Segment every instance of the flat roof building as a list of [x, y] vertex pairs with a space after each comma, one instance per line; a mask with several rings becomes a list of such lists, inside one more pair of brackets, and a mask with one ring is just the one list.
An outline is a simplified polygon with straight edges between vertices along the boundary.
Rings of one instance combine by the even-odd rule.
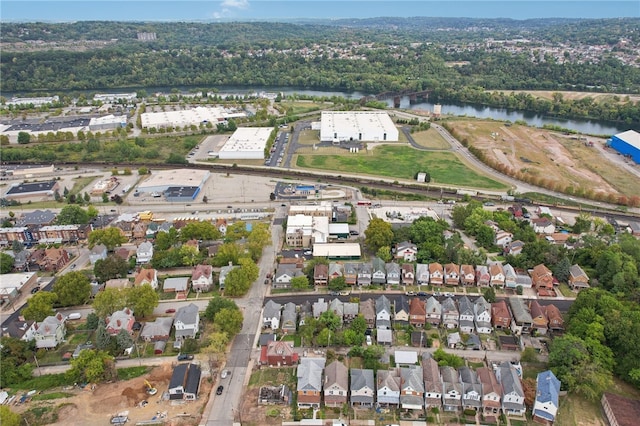
[[382, 111], [368, 111], [364, 112], [346, 111], [323, 111], [321, 115], [321, 121], [320, 138], [321, 142], [330, 141], [368, 141], [373, 142], [388, 141], [397, 142], [399, 139], [399, 132], [395, 125], [387, 113]]
[[212, 123], [214, 126], [219, 123], [224, 123], [229, 118], [242, 116], [246, 116], [244, 112], [239, 112], [220, 107], [204, 107], [200, 106], [187, 110], [156, 112], [146, 112], [141, 115], [141, 123], [143, 128], [156, 128], [179, 127]]
[[265, 149], [268, 140], [274, 129], [270, 127], [245, 127], [238, 128], [220, 150], [218, 155], [220, 159], [264, 159]]
[[59, 187], [58, 182], [54, 180], [53, 181], [25, 183], [25, 182], [13, 185], [6, 193], [5, 196], [8, 199], [14, 199], [34, 197], [51, 197]]
[[89, 124], [89, 128], [91, 131], [108, 130], [126, 127], [127, 123], [127, 116], [115, 116], [112, 114], [104, 116], [91, 118]]
[[138, 192], [152, 193], [154, 192], [163, 193], [170, 188], [186, 188], [190, 187], [201, 188], [210, 176], [210, 172], [206, 170], [188, 169], [175, 169], [171, 170], [163, 170], [154, 172], [144, 181], [138, 186]]
[[615, 150], [623, 155], [628, 156], [633, 159], [634, 163], [640, 164], [640, 133], [633, 130], [629, 130], [615, 135], [609, 140], [609, 145]]
[[325, 257], [331, 259], [357, 259], [361, 257], [361, 248], [359, 243], [322, 243], [322, 244], [313, 244], [313, 257]]

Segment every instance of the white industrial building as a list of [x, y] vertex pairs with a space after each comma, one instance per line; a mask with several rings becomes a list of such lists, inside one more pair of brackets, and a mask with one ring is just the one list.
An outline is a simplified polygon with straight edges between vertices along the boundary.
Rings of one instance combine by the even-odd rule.
[[270, 127], [245, 127], [238, 128], [220, 150], [217, 156], [221, 159], [264, 159], [266, 145], [269, 138], [274, 129]]
[[22, 98], [14, 97], [7, 101], [6, 104], [7, 106], [12, 105], [32, 105], [35, 107], [51, 104], [59, 101], [59, 96], [53, 96], [51, 97], [34, 97]]
[[245, 117], [246, 113], [220, 107], [204, 107], [200, 106], [195, 108], [177, 111], [151, 112], [146, 112], [141, 115], [141, 123], [143, 128], [154, 128], [181, 127], [211, 123], [215, 126], [219, 123], [224, 123], [230, 118], [238, 118]]
[[137, 99], [137, 95], [134, 91], [129, 93], [117, 93], [95, 94], [92, 100], [99, 102], [105, 103], [106, 102], [117, 102], [118, 100], [133, 101]]
[[137, 189], [139, 192], [152, 193], [156, 192], [161, 193], [165, 192], [168, 188], [175, 187], [185, 187], [183, 188], [196, 187], [201, 188], [207, 180], [210, 174], [208, 170], [188, 169], [174, 169], [172, 170], [163, 170], [155, 171], [144, 181], [139, 184]]
[[104, 116], [91, 118], [89, 125], [89, 129], [92, 131], [107, 130], [126, 127], [127, 123], [127, 116], [115, 116], [112, 114]]
[[320, 138], [321, 142], [352, 141], [366, 141], [375, 142], [388, 141], [397, 142], [399, 139], [399, 132], [395, 125], [387, 113], [382, 111], [361, 112], [347, 111], [323, 111], [321, 115], [321, 121]]

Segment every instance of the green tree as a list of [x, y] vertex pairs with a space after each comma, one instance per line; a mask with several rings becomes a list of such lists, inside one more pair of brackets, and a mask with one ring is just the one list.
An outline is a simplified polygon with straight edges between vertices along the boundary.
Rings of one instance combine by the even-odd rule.
[[261, 248], [267, 246], [271, 244], [271, 233], [268, 224], [264, 223], [256, 223], [253, 227], [247, 238], [249, 244], [255, 244]]
[[119, 354], [123, 353], [126, 349], [130, 348], [134, 345], [134, 341], [128, 331], [122, 328], [118, 333], [115, 338], [117, 349], [117, 353]]
[[64, 225], [87, 224], [89, 221], [89, 217], [87, 211], [81, 207], [77, 205], [70, 204], [63, 207], [60, 212], [56, 217], [56, 223], [59, 225]]
[[249, 290], [251, 283], [248, 277], [246, 272], [243, 268], [239, 267], [231, 270], [227, 275], [225, 279], [225, 294], [229, 296], [241, 296], [245, 294]]
[[572, 228], [572, 233], [579, 234], [590, 231], [592, 224], [592, 219], [590, 215], [586, 213], [582, 213], [576, 217], [574, 224]]
[[349, 328], [354, 331], [358, 334], [360, 334], [364, 335], [365, 332], [367, 328], [367, 324], [365, 319], [363, 315], [362, 314], [358, 314], [352, 321]]
[[127, 242], [127, 238], [121, 234], [119, 228], [115, 227], [109, 227], [102, 229], [97, 229], [90, 232], [88, 240], [90, 249], [91, 248], [98, 244], [102, 244], [106, 247], [108, 251], [113, 251], [117, 247], [121, 246], [123, 243]]
[[37, 322], [43, 321], [46, 317], [54, 315], [53, 305], [57, 300], [57, 294], [53, 292], [46, 292], [39, 292], [34, 295], [28, 300], [27, 305], [22, 312], [22, 316], [27, 320], [33, 320]]
[[465, 363], [464, 359], [456, 355], [452, 354], [446, 352], [440, 348], [437, 348], [433, 355], [435, 361], [437, 361], [439, 366], [448, 366], [452, 367], [456, 369], [462, 367]]
[[243, 320], [243, 316], [239, 309], [222, 308], [219, 312], [215, 314], [214, 319], [214, 324], [217, 329], [227, 334], [231, 338], [237, 334], [242, 328]]
[[346, 288], [346, 281], [344, 277], [340, 276], [338, 277], [333, 278], [329, 281], [328, 286], [329, 290], [334, 291], [340, 291]]
[[103, 283], [111, 279], [118, 278], [123, 278], [127, 277], [129, 267], [129, 263], [121, 257], [111, 254], [104, 259], [98, 259], [94, 265], [94, 274], [97, 280]]
[[30, 133], [26, 132], [19, 132], [18, 135], [18, 140], [17, 140], [19, 144], [29, 144], [30, 142], [31, 137]]
[[258, 278], [259, 274], [259, 267], [251, 259], [247, 258], [240, 258], [239, 261], [240, 268], [244, 270], [250, 282], [254, 281]]
[[9, 273], [13, 270], [14, 264], [14, 258], [10, 255], [4, 252], [0, 252], [0, 274], [5, 274]]
[[228, 224], [225, 235], [225, 240], [230, 242], [237, 241], [241, 239], [249, 237], [249, 232], [247, 229], [247, 223], [243, 221], [239, 221], [229, 225]]
[[182, 265], [188, 266], [192, 266], [198, 263], [201, 257], [198, 248], [190, 245], [184, 245], [180, 246], [179, 253], [182, 261]]
[[208, 337], [208, 342], [206, 346], [202, 347], [200, 351], [207, 356], [210, 368], [213, 368], [220, 356], [224, 354], [229, 343], [229, 338], [226, 332], [211, 332]]
[[485, 299], [488, 303], [495, 303], [496, 301], [496, 295], [495, 290], [493, 287], [489, 287], [483, 290], [482, 291], [483, 295]]
[[342, 320], [337, 314], [330, 310], [326, 310], [328, 311], [322, 312], [318, 320], [320, 324], [324, 327], [329, 329], [335, 332], [340, 328], [342, 324]]
[[225, 266], [231, 264], [237, 265], [239, 262], [239, 260], [243, 254], [243, 250], [238, 244], [234, 243], [225, 243], [220, 246], [213, 262], [217, 266]]
[[369, 225], [365, 231], [365, 243], [371, 252], [377, 252], [382, 247], [387, 246], [391, 247], [393, 240], [393, 232], [390, 223], [386, 222], [382, 219], [378, 218], [373, 218], [369, 223]]
[[104, 318], [114, 312], [123, 309], [126, 305], [125, 293], [119, 289], [111, 288], [107, 288], [97, 294], [93, 302], [92, 306], [99, 318]]
[[295, 290], [304, 290], [309, 289], [309, 280], [307, 276], [306, 275], [302, 275], [302, 276], [293, 277], [291, 280], [291, 288]]
[[567, 283], [570, 275], [571, 262], [567, 257], [563, 257], [553, 268], [553, 274], [558, 280], [560, 282]]
[[58, 302], [61, 306], [74, 306], [84, 304], [89, 298], [91, 294], [91, 286], [89, 278], [81, 272], [77, 271], [73, 271], [59, 277], [53, 285], [53, 292], [57, 294]]
[[180, 230], [180, 240], [184, 242], [192, 239], [199, 240], [216, 240], [221, 237], [221, 233], [215, 226], [215, 225], [208, 221], [199, 221], [197, 222], [190, 222]]
[[386, 263], [390, 262], [392, 259], [391, 248], [388, 246], [382, 246], [377, 250], [376, 255], [378, 257], [383, 261]]
[[109, 380], [113, 380], [117, 378], [117, 374], [115, 366], [114, 358], [107, 352], [99, 350], [83, 350], [76, 359], [71, 359], [71, 368], [64, 374], [69, 380], [80, 383], [97, 383]]
[[330, 346], [332, 343], [335, 344], [335, 332], [330, 330], [329, 328], [323, 328], [317, 335], [315, 339], [315, 346], [325, 347]]
[[13, 240], [11, 244], [11, 251], [15, 254], [17, 254], [23, 251], [24, 249], [24, 244], [21, 242], [17, 240]]
[[136, 316], [143, 318], [153, 313], [153, 310], [159, 305], [159, 294], [149, 285], [145, 284], [127, 289], [125, 296], [126, 300], [126, 305], [132, 309]]
[[0, 408], [0, 423], [4, 426], [20, 426], [21, 422], [21, 418], [19, 414], [14, 412], [6, 405], [2, 405]]
[[99, 319], [95, 312], [89, 312], [91, 313], [87, 314], [85, 326], [87, 330], [94, 330], [98, 327]]
[[0, 381], [3, 386], [12, 386], [26, 381], [32, 378], [33, 367], [30, 362], [33, 358], [34, 354], [33, 350], [35, 346], [33, 341], [29, 342], [6, 336], [0, 337]]
[[234, 301], [229, 299], [218, 296], [213, 296], [209, 301], [206, 308], [203, 316], [210, 321], [214, 320], [216, 314], [221, 310], [225, 308], [230, 309], [238, 309], [238, 307]]
[[178, 236], [178, 232], [175, 228], [171, 227], [167, 232], [158, 232], [155, 239], [154, 246], [156, 251], [164, 251], [169, 249], [177, 245], [179, 241]]

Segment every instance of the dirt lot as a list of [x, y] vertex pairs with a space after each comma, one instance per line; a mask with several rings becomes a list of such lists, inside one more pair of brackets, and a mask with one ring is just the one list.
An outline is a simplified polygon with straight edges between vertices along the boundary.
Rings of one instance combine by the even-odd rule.
[[[58, 411], [58, 421], [54, 425], [65, 426], [108, 425], [111, 415], [128, 410], [130, 422], [134, 424], [139, 421], [150, 420], [159, 413], [166, 413], [166, 424], [179, 426], [195, 425], [199, 423], [200, 415], [207, 401], [212, 386], [206, 378], [201, 379], [200, 398], [194, 402], [179, 402], [161, 401], [162, 393], [167, 390], [172, 371], [170, 363], [154, 368], [150, 374], [127, 381], [97, 385], [93, 389], [89, 386], [82, 390], [63, 391], [76, 394], [72, 397], [47, 401], [33, 401], [21, 406], [11, 407], [17, 412], [21, 413], [27, 410], [31, 410], [40, 405], [52, 405], [56, 406], [64, 404]], [[155, 396], [146, 395], [144, 382], [145, 378], [159, 391]], [[148, 401], [147, 406], [141, 407], [140, 403], [144, 400]]]
[[[450, 122], [460, 140], [467, 138], [473, 146], [481, 150], [491, 159], [525, 177], [543, 182], [553, 182], [559, 190], [570, 186], [575, 189], [582, 188], [586, 191], [601, 192], [608, 194], [640, 195], [640, 190], [637, 185], [637, 177], [613, 160], [624, 161], [616, 158], [612, 159], [601, 154], [605, 140], [591, 137], [584, 141], [575, 135], [565, 135], [558, 132], [518, 125], [505, 126], [505, 123], [474, 120], [461, 120]], [[593, 142], [595, 146], [590, 147], [585, 145], [587, 141]]]

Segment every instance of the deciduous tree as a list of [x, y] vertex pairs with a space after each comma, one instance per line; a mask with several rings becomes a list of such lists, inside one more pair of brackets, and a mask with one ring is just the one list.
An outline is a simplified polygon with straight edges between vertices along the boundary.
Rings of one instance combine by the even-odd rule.
[[370, 251], [377, 252], [380, 247], [391, 246], [393, 239], [393, 232], [390, 223], [386, 222], [380, 218], [373, 218], [369, 223], [369, 225], [365, 231], [365, 242]]
[[126, 305], [132, 309], [136, 316], [143, 318], [153, 313], [153, 310], [159, 305], [159, 295], [149, 284], [142, 285], [126, 289], [125, 295], [126, 301]]
[[58, 303], [62, 306], [74, 306], [84, 304], [89, 298], [91, 294], [91, 285], [87, 276], [81, 272], [77, 271], [73, 271], [59, 277], [53, 285], [53, 292], [57, 294], [58, 298]]
[[28, 300], [27, 305], [22, 312], [25, 319], [29, 320], [33, 320], [37, 322], [43, 321], [46, 317], [54, 315], [53, 305], [57, 300], [57, 294], [52, 292], [46, 292], [42, 291], [35, 294]]
[[233, 338], [242, 328], [243, 320], [243, 316], [239, 309], [222, 308], [219, 312], [215, 314], [213, 323], [215, 327], [222, 332], [226, 333], [229, 338]]
[[102, 244], [106, 247], [108, 251], [112, 251], [116, 248], [127, 242], [127, 238], [121, 234], [119, 228], [115, 227], [109, 227], [102, 229], [97, 229], [90, 232], [88, 240], [90, 249], [91, 248], [98, 244]]
[[126, 305], [125, 293], [119, 289], [111, 288], [106, 288], [106, 289], [98, 293], [95, 298], [92, 305], [99, 318], [104, 318], [114, 312], [123, 309]]
[[112, 254], [103, 259], [98, 259], [94, 265], [94, 275], [99, 282], [105, 282], [111, 279], [128, 277], [127, 276], [129, 268], [129, 263], [121, 257]]
[[66, 377], [73, 381], [80, 383], [98, 383], [103, 381], [112, 380], [117, 377], [114, 358], [105, 351], [95, 350], [82, 350], [77, 358], [71, 360], [71, 368], [65, 373]]

